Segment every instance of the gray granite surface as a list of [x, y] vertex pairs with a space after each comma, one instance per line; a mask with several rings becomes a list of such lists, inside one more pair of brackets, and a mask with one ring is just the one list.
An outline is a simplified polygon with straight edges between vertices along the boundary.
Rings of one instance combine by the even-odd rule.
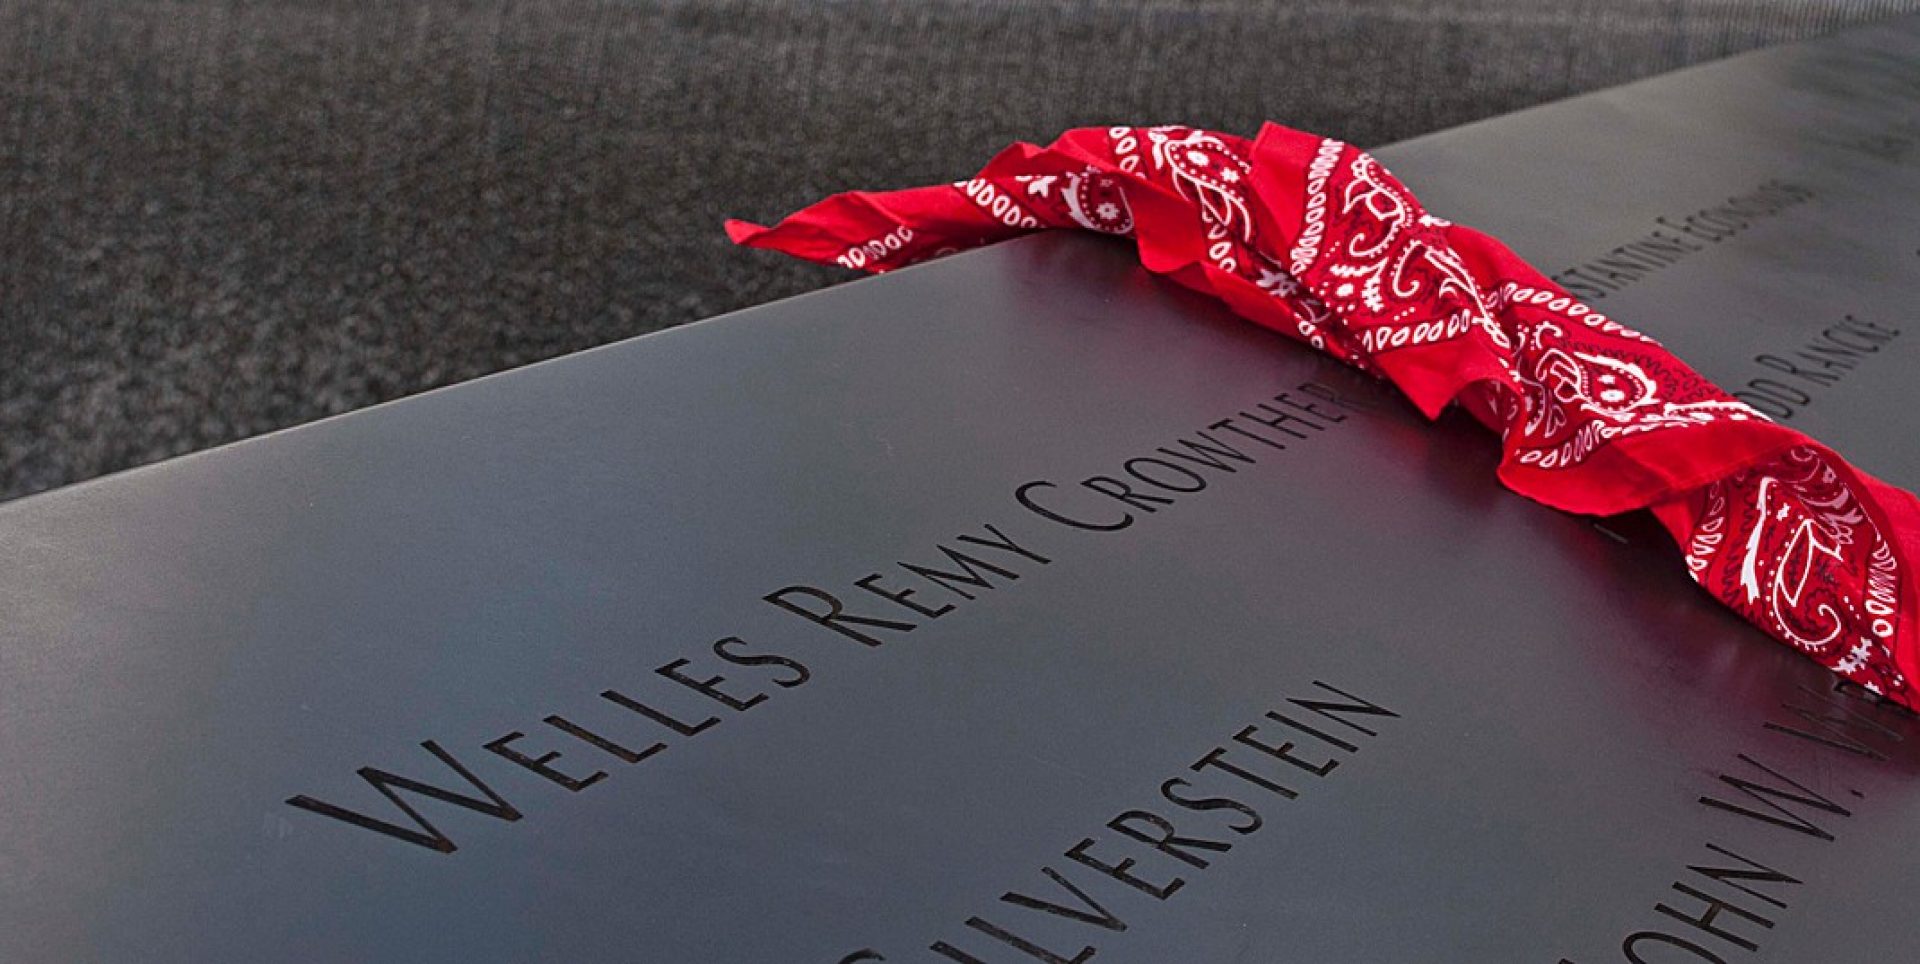
[[1917, 2], [1610, 2], [1269, 3], [1234, 0], [1163, 2], [597, 2], [155, 2], [151, 0], [0, 0], [0, 498], [8, 498], [821, 286], [841, 275], [728, 246], [718, 226], [726, 215], [768, 219], [832, 190], [929, 182], [965, 173], [1006, 141], [1106, 122], [1180, 122], [1249, 132], [1267, 118], [1373, 145], [1755, 47], [1920, 8]]

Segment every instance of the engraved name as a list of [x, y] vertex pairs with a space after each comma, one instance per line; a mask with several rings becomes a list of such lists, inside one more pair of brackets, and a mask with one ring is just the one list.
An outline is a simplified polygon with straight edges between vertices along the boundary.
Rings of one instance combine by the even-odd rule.
[[[284, 802], [295, 809], [431, 852], [450, 855], [460, 848], [439, 815], [466, 811], [505, 824], [521, 821], [527, 814], [514, 800], [524, 788], [503, 783], [497, 773], [537, 777], [536, 784], [574, 795], [604, 785], [614, 774], [642, 766], [694, 741], [710, 740], [725, 724], [811, 682], [816, 671], [787, 645], [773, 648], [730, 634], [574, 702], [486, 741], [464, 758], [431, 738], [419, 744], [435, 765], [409, 771], [362, 765], [355, 773], [375, 794], [359, 804], [343, 803], [350, 782], [321, 795], [297, 794]], [[1043, 479], [1022, 483], [1013, 492], [1024, 522], [1043, 531], [1121, 532], [1310, 441], [1369, 405], [1324, 384], [1309, 382], [1254, 402], [1237, 412], [1070, 485]], [[846, 583], [795, 582], [765, 595], [763, 601], [834, 638], [873, 648], [939, 619], [951, 617], [1056, 560], [1014, 525], [984, 524], [942, 540], [916, 557], [873, 568]]]

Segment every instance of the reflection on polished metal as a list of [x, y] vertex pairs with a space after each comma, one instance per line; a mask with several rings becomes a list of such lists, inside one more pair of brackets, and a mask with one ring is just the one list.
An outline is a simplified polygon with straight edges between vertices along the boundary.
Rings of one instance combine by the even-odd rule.
[[[1117, 243], [1053, 235], [1021, 241], [0, 506], [0, 958], [142, 960], [1167, 961], [1865, 961], [1901, 959], [1920, 937], [1920, 729], [1726, 614], [1693, 589], [1644, 519], [1589, 524], [1511, 497], [1486, 472], [1493, 448], [1467, 424], [1426, 425], [1373, 384], [1144, 274]], [[1920, 19], [1906, 19], [1473, 125], [1378, 152], [1438, 214], [1486, 229], [1715, 378], [1895, 483], [1919, 486]], [[1739, 199], [1778, 183], [1811, 193], [1808, 202], [1757, 217]]]

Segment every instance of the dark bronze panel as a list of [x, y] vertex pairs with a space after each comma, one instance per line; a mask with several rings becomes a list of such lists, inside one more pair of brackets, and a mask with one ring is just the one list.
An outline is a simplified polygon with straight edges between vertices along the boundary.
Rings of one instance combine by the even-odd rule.
[[[1593, 524], [1530, 504], [1495, 485], [1492, 439], [1460, 421], [1428, 426], [1374, 385], [1142, 273], [1120, 243], [1058, 235], [1013, 243], [0, 506], [0, 958], [136, 960], [1171, 961], [1865, 961], [1909, 959], [1920, 932], [1920, 759], [1911, 722], [1833, 691], [1831, 676], [1724, 613], [1686, 581], [1666, 537], [1639, 518]], [[1783, 415], [1898, 483], [1920, 485], [1914, 295], [1920, 284], [1920, 19], [1768, 52], [1418, 140], [1382, 153], [1441, 214], [1496, 231], [1541, 265], [1603, 279], [1602, 309], [1652, 332], [1729, 386], [1800, 378], [1756, 359], [1806, 350], [1848, 319], [1904, 332], [1872, 342]], [[1701, 248], [1627, 278], [1590, 274], [1617, 248], [1693, 226]], [[1711, 210], [1773, 181], [1813, 191], [1806, 203], [1718, 228]]]

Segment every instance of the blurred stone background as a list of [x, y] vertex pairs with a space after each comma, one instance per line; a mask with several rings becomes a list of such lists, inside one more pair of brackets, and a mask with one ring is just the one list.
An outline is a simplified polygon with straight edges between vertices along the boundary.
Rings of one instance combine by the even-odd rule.
[[846, 0], [363, 0], [0, 0], [0, 499], [20, 495], [833, 283], [844, 275], [728, 246], [719, 226], [727, 215], [766, 221], [832, 191], [956, 179], [1012, 139], [1045, 140], [1063, 128], [1091, 124], [1176, 122], [1250, 133], [1265, 118], [1374, 145], [1694, 63], [1920, 8], [1920, 0], [1591, 0], [1394, 2]]

